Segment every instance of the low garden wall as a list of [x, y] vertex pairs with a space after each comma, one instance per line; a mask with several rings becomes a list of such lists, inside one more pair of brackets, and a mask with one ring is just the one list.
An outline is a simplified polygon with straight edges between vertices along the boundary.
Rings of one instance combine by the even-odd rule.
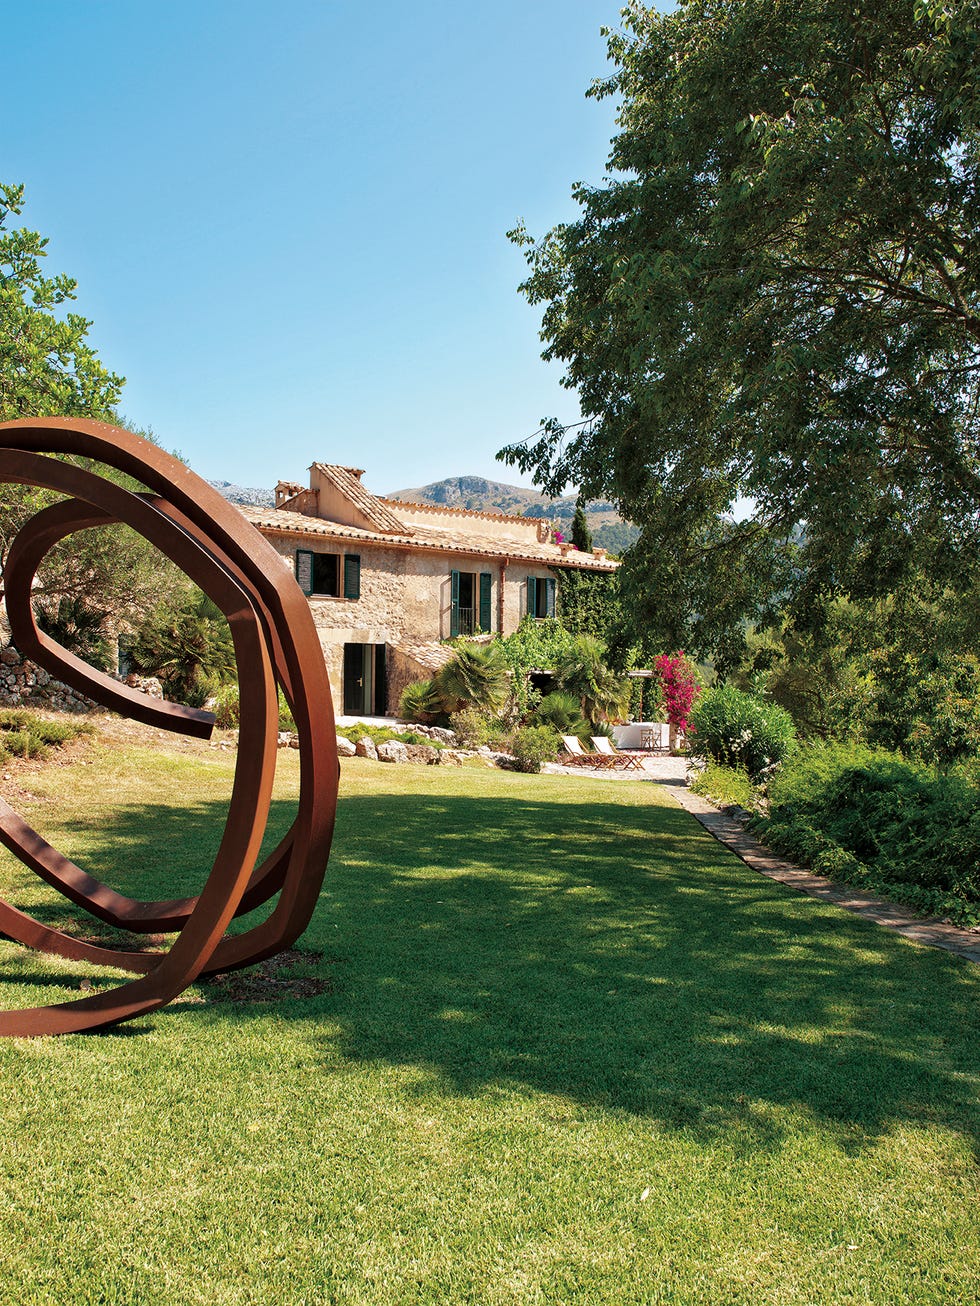
[[[37, 707], [72, 713], [85, 713], [104, 710], [91, 700], [52, 676], [45, 670], [23, 657], [11, 644], [0, 650], [0, 707]], [[156, 679], [131, 676], [120, 680], [156, 698], [163, 698], [161, 686]]]

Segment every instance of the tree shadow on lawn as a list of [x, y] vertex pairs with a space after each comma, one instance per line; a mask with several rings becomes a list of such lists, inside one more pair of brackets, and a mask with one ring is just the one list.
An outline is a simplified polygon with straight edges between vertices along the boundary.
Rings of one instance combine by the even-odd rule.
[[[613, 801], [562, 801], [389, 794], [345, 796], [321, 904], [301, 947], [322, 952], [310, 971], [331, 979], [331, 991], [315, 998], [252, 1006], [224, 1002], [216, 985], [203, 984], [207, 1005], [184, 1004], [180, 1020], [247, 1021], [259, 1013], [302, 1022], [315, 1039], [321, 1018], [342, 1030], [329, 1047], [352, 1061], [419, 1067], [428, 1073], [418, 1091], [474, 1094], [494, 1085], [517, 1086], [640, 1116], [705, 1137], [726, 1133], [752, 1147], [778, 1145], [789, 1118], [773, 1108], [802, 1107], [852, 1149], [902, 1121], [938, 1123], [980, 1139], [977, 1093], [980, 974], [965, 961], [913, 945], [824, 903], [802, 897], [751, 872], [678, 808]], [[190, 892], [197, 879], [197, 851], [223, 817], [219, 805], [203, 803], [191, 810], [127, 808], [100, 839], [119, 871], [112, 883], [148, 895]], [[165, 871], [134, 870], [148, 833], [173, 852]], [[278, 832], [292, 819], [288, 804], [275, 805]], [[51, 918], [74, 914], [46, 901]]]

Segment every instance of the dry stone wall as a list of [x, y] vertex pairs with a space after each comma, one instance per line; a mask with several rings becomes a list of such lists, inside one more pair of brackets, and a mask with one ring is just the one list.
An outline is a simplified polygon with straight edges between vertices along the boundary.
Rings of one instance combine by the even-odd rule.
[[[0, 707], [36, 707], [72, 713], [85, 713], [104, 710], [91, 700], [54, 678], [47, 671], [21, 656], [13, 646], [9, 645], [0, 651]], [[153, 697], [162, 699], [163, 695], [159, 680], [129, 675], [123, 682]]]

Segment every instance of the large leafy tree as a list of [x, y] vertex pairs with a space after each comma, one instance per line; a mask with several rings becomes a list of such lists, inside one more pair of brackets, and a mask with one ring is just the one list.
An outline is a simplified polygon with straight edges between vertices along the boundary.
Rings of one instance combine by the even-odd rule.
[[765, 618], [786, 601], [817, 612], [829, 592], [869, 597], [895, 590], [916, 573], [955, 587], [968, 582], [980, 542], [980, 129], [980, 28], [976, 0], [687, 0], [672, 14], [631, 6], [608, 43], [616, 71], [591, 93], [622, 98], [605, 184], [575, 189], [582, 214], [535, 243], [522, 228], [512, 235], [525, 246], [531, 271], [522, 288], [530, 302], [543, 305], [544, 357], [563, 361], [587, 420], [571, 430], [555, 422], [504, 454], [552, 494], [575, 482], [588, 497], [612, 497], [643, 530], [623, 576], [633, 611], [667, 640], [702, 650], [722, 648], [746, 615]]

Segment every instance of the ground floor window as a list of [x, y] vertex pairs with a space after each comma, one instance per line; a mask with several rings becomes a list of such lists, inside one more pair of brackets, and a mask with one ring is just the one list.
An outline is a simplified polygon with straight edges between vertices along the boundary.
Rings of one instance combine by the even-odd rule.
[[342, 694], [344, 715], [361, 716], [381, 716], [387, 714], [386, 644], [345, 643]]

